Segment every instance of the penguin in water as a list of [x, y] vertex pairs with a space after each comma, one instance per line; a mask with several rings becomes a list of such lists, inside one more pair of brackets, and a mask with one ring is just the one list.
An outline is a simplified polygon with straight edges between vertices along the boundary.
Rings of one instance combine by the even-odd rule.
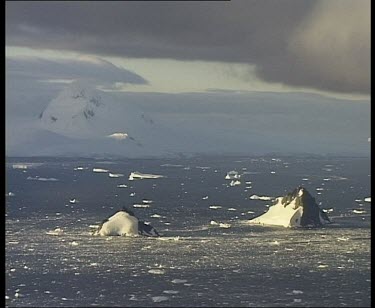
[[141, 235], [151, 237], [158, 237], [160, 236], [156, 229], [150, 225], [140, 220], [135, 216], [133, 212], [125, 207], [118, 211], [113, 215], [106, 219], [101, 223], [99, 227], [94, 233], [94, 235], [107, 236], [136, 236]]

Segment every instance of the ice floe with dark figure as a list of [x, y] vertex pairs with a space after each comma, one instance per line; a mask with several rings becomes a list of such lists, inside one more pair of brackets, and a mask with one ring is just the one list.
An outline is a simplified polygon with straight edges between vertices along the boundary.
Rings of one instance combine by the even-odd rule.
[[269, 207], [267, 212], [250, 220], [250, 224], [271, 225], [289, 227], [319, 227], [331, 221], [328, 216], [318, 205], [315, 200], [307, 190], [302, 187], [298, 187], [293, 192], [281, 197], [276, 198], [273, 205]]
[[160, 236], [156, 229], [150, 225], [140, 220], [135, 216], [133, 212], [125, 207], [118, 211], [113, 215], [106, 219], [100, 224], [98, 228], [94, 233], [94, 235], [107, 236], [136, 236], [141, 235], [151, 237], [156, 237]]

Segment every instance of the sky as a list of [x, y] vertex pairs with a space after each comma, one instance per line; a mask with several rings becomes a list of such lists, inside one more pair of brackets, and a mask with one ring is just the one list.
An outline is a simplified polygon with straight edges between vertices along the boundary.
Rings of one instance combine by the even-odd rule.
[[[205, 118], [195, 125], [203, 128], [205, 122], [214, 121], [223, 104], [229, 105], [223, 116], [240, 105], [245, 115], [253, 110], [252, 116], [263, 117], [276, 109], [285, 116], [285, 122], [293, 122], [293, 110], [299, 109], [327, 118], [323, 122], [331, 124], [318, 128], [335, 140], [347, 140], [339, 130], [343, 122], [358, 122], [350, 128], [351, 141], [332, 147], [328, 139], [319, 147], [319, 153], [346, 152], [369, 154], [370, 120], [370, 0], [326, 0], [320, 1], [296, 0], [234, 0], [230, 1], [128, 1], [6, 1], [6, 101], [7, 147], [14, 155], [13, 146], [31, 138], [24, 131], [69, 82], [79, 79], [87, 79], [99, 89], [132, 99], [147, 112], [156, 116], [168, 126], [167, 116], [162, 116], [155, 106], [166, 112], [180, 106], [173, 119], [186, 119], [187, 115], [196, 114]], [[301, 120], [297, 125], [294, 133], [285, 127], [285, 135], [304, 140], [315, 133], [316, 127], [303, 125]], [[244, 147], [250, 140], [244, 141], [246, 129], [253, 129], [252, 125], [243, 123], [241, 134], [228, 124], [223, 124], [226, 130], [238, 135], [238, 148], [251, 152], [250, 147]], [[271, 144], [281, 138], [271, 125], [262, 135]], [[263, 147], [264, 151], [292, 152], [296, 144], [285, 140], [287, 147]], [[298, 102], [309, 96], [308, 104]], [[324, 105], [329, 110], [338, 110], [324, 114]], [[218, 104], [210, 104], [213, 94]], [[257, 138], [258, 146], [262, 148], [261, 138]], [[363, 119], [354, 118], [359, 114], [364, 115]], [[261, 108], [256, 103], [264, 101]], [[227, 133], [229, 140], [235, 136]], [[196, 148], [199, 152], [204, 145]], [[240, 104], [231, 103], [240, 100]], [[181, 100], [185, 107], [181, 108]]]

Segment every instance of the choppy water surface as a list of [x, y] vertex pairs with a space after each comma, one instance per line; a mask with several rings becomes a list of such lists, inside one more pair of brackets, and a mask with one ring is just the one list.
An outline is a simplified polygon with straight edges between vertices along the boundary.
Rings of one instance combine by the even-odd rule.
[[[111, 161], [81, 159], [77, 160], [8, 159], [7, 164], [6, 231], [6, 305], [11, 306], [169, 306], [175, 307], [204, 306], [370, 306], [371, 267], [370, 254], [371, 224], [371, 203], [363, 200], [370, 196], [370, 160], [361, 158], [283, 158], [277, 157], [205, 158], [171, 160], [163, 159]], [[248, 225], [247, 220], [265, 212], [270, 201], [249, 199], [251, 195], [268, 196], [279, 196], [291, 191], [298, 185], [304, 185], [328, 213], [334, 223], [324, 228], [296, 230]], [[130, 207], [140, 219], [150, 222], [162, 234], [160, 238], [95, 237], [91, 235], [92, 226], [112, 214], [124, 205]], [[165, 178], [129, 181], [127, 176], [133, 171], [165, 175]], [[241, 185], [232, 187], [224, 177], [229, 170], [235, 170], [242, 174]], [[113, 178], [106, 173], [94, 173], [92, 168], [101, 168], [125, 176]], [[133, 207], [134, 204], [142, 204], [144, 199], [151, 200], [148, 207]], [[16, 164], [32, 163], [25, 169], [12, 168]], [[59, 227], [63, 231], [57, 235], [47, 234]]]

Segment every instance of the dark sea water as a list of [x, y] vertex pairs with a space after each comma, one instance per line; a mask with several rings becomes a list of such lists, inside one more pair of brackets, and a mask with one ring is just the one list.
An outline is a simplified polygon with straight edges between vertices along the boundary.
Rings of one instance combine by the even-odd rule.
[[[196, 307], [200, 306], [219, 307], [289, 306], [362, 307], [371, 305], [370, 289], [371, 285], [371, 203], [363, 200], [370, 195], [370, 158], [300, 157], [276, 157], [210, 157], [182, 159], [166, 159], [122, 160], [7, 158], [6, 175], [6, 202], [6, 305], [10, 307], [81, 306]], [[316, 199], [321, 208], [328, 210], [333, 223], [319, 229], [290, 229], [249, 225], [248, 220], [266, 211], [271, 201], [251, 200], [250, 195], [278, 197], [292, 191], [302, 184]], [[161, 234], [161, 238], [97, 237], [91, 235], [92, 228], [123, 206], [132, 209], [138, 218], [151, 223]], [[129, 181], [128, 177], [131, 171], [164, 175], [164, 178]], [[242, 174], [241, 185], [232, 187], [224, 175], [233, 169]], [[92, 168], [102, 168], [125, 176], [111, 179], [107, 173], [93, 173]], [[152, 200], [148, 207], [132, 207], [142, 203], [143, 199]], [[57, 228], [64, 230], [60, 235], [47, 234]], [[17, 164], [28, 164], [26, 169], [13, 168]], [[73, 170], [81, 166], [84, 170]], [[77, 203], [69, 202], [75, 198]], [[119, 188], [124, 183], [127, 187]]]

